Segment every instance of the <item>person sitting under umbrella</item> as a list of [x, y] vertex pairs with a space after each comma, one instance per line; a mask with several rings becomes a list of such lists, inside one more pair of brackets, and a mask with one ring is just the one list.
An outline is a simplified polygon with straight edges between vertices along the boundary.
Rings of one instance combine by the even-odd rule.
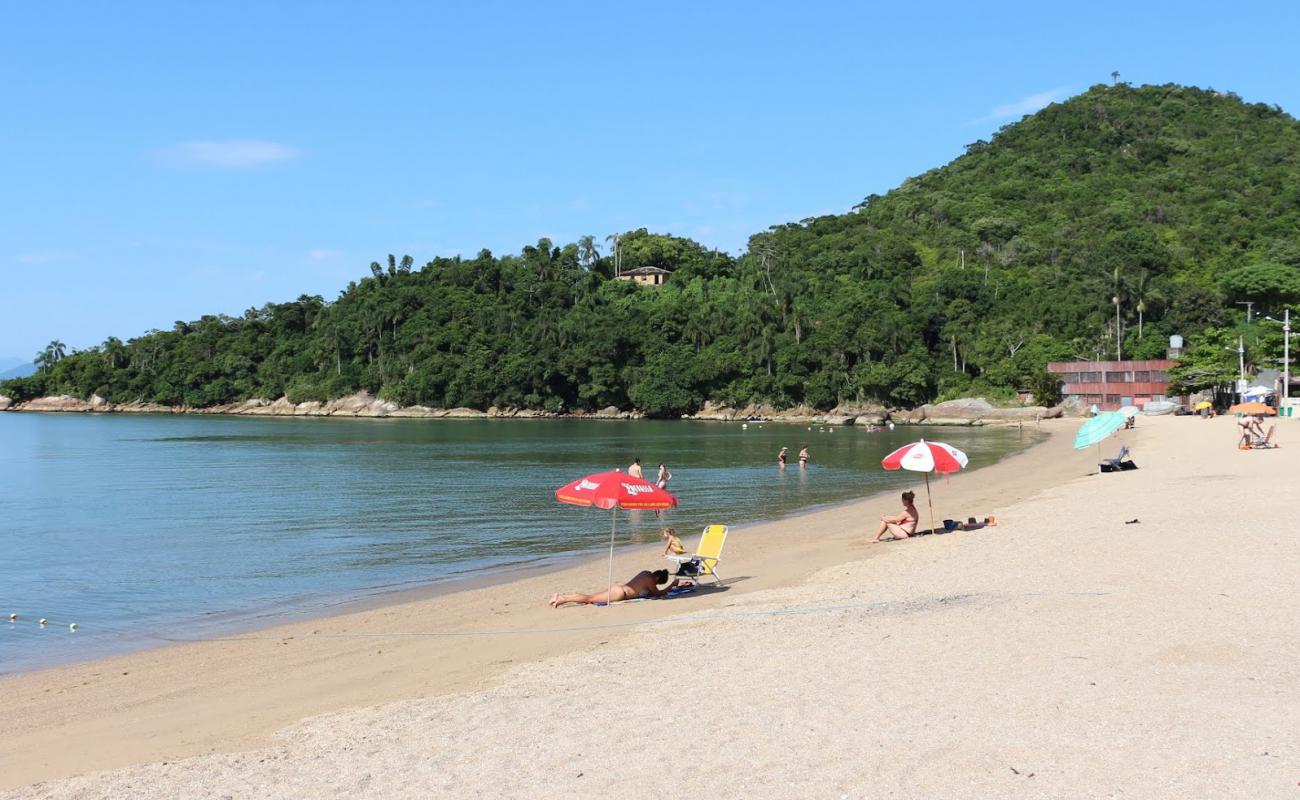
[[901, 496], [904, 508], [903, 514], [882, 516], [879, 529], [872, 542], [880, 542], [883, 535], [888, 532], [896, 539], [903, 539], [908, 538], [915, 533], [917, 521], [919, 516], [914, 504], [915, 493], [911, 491], [906, 491]]
[[614, 586], [611, 590], [594, 594], [570, 593], [553, 595], [549, 603], [554, 609], [566, 604], [604, 604], [646, 597], [662, 597], [679, 584], [677, 578], [660, 590], [659, 585], [668, 581], [668, 570], [662, 569], [653, 572], [642, 570], [625, 584]]

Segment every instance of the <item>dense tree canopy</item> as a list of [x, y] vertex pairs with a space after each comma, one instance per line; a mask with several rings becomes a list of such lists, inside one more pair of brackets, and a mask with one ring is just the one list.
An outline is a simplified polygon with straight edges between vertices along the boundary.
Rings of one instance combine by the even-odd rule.
[[[1098, 86], [968, 146], [966, 154], [846, 213], [777, 226], [753, 237], [739, 259], [682, 238], [640, 230], [558, 246], [545, 239], [515, 255], [438, 258], [417, 269], [409, 257], [377, 263], [331, 303], [316, 295], [250, 310], [240, 317], [212, 316], [71, 354], [47, 348], [39, 374], [0, 385], [0, 391], [21, 398], [54, 393], [201, 406], [255, 397], [330, 399], [364, 389], [401, 403], [446, 407], [518, 406], [556, 410], [634, 407], [658, 416], [696, 410], [705, 400], [829, 406], [864, 399], [906, 405], [973, 392], [1005, 397], [1019, 387], [1051, 392], [1042, 370], [1046, 360], [1114, 356], [1117, 318], [1125, 357], [1160, 357], [1169, 334], [1182, 333], [1206, 360], [1197, 375], [1222, 377], [1226, 342], [1242, 335], [1259, 361], [1280, 356], [1276, 326], [1244, 324], [1238, 301], [1268, 314], [1300, 300], [1300, 124], [1276, 107], [1245, 104], [1232, 95], [1179, 86]], [[613, 279], [615, 270], [649, 265], [674, 270], [666, 285], [651, 288]]]

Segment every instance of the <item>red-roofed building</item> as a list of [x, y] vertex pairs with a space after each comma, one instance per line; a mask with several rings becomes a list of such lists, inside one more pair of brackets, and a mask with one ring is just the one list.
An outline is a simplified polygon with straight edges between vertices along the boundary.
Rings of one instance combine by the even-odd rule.
[[1062, 393], [1065, 399], [1077, 398], [1086, 406], [1096, 405], [1103, 410], [1115, 410], [1126, 405], [1135, 405], [1142, 409], [1148, 402], [1162, 400], [1185, 402], [1185, 398], [1167, 396], [1170, 379], [1167, 371], [1178, 364], [1174, 359], [1152, 360], [1050, 362], [1047, 366], [1047, 371], [1060, 377], [1063, 382]]

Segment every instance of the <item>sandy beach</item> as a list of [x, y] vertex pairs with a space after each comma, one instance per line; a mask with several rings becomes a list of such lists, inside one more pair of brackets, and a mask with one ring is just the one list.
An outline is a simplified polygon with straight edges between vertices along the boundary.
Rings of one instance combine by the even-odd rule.
[[[682, 791], [720, 797], [1148, 797], [1300, 797], [1300, 754], [1294, 731], [1300, 715], [1300, 539], [1286, 512], [1299, 496], [1300, 442], [1292, 443], [1291, 420], [1279, 421], [1280, 450], [1237, 452], [1232, 419], [1146, 418], [1106, 443], [1107, 456], [1127, 442], [1141, 470], [1096, 476], [1096, 450], [1073, 452], [1074, 419], [1044, 422], [1050, 441], [993, 466], [933, 483], [936, 517], [997, 515], [998, 527], [875, 545], [864, 543], [878, 516], [898, 510], [895, 497], [875, 498], [777, 522], [734, 528], [725, 553], [726, 588], [669, 600], [551, 610], [544, 600], [556, 591], [597, 589], [604, 578], [604, 563], [588, 562], [557, 573], [225, 639], [190, 643], [6, 679], [0, 727], [0, 788], [13, 798], [184, 797], [652, 797]], [[659, 547], [621, 555], [617, 575], [660, 566]]]

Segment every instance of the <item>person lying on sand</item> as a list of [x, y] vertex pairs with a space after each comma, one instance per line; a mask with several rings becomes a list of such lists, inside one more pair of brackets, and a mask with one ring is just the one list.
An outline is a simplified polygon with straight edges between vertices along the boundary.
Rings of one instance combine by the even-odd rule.
[[886, 533], [890, 533], [894, 539], [903, 539], [908, 538], [915, 533], [917, 521], [919, 516], [913, 502], [916, 493], [908, 491], [901, 495], [904, 508], [903, 513], [896, 515], [888, 515], [880, 517], [880, 527], [872, 542], [880, 542], [882, 536]]
[[614, 586], [612, 590], [595, 594], [570, 593], [553, 595], [549, 603], [554, 609], [566, 604], [587, 604], [616, 602], [645, 597], [662, 597], [679, 584], [677, 578], [660, 590], [659, 585], [668, 581], [668, 570], [662, 569], [652, 572], [643, 570], [625, 584]]

